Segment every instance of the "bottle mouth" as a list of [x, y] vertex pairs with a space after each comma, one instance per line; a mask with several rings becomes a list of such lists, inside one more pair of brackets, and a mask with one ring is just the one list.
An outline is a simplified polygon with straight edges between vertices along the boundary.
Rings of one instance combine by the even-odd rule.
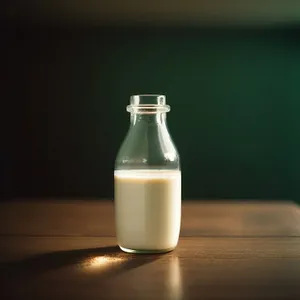
[[163, 95], [147, 94], [143, 94], [145, 95], [135, 95], [131, 96], [130, 101], [130, 105], [127, 106], [127, 111], [131, 113], [156, 114], [154, 113], [165, 113], [170, 111], [170, 106], [166, 104], [166, 97]]

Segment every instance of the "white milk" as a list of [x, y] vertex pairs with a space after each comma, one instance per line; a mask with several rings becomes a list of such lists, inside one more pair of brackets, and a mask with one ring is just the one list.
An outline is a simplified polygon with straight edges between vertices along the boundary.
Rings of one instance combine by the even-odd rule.
[[119, 245], [123, 248], [131, 250], [148, 250], [157, 251], [170, 250], [176, 247], [179, 237], [181, 218], [181, 172], [176, 170], [175, 171], [157, 170], [120, 170], [115, 172], [115, 208], [117, 237]]

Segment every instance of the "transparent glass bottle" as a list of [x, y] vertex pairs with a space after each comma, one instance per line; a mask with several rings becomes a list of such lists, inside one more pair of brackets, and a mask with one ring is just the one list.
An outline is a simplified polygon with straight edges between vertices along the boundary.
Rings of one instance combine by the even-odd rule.
[[171, 251], [175, 248], [178, 242], [181, 220], [181, 176], [179, 155], [168, 131], [166, 123], [166, 113], [170, 111], [170, 107], [166, 103], [166, 98], [162, 95], [133, 95], [127, 108], [131, 122], [129, 130], [116, 158], [114, 175], [115, 185], [115, 210], [117, 239], [120, 247], [124, 252], [139, 253], [159, 253]]

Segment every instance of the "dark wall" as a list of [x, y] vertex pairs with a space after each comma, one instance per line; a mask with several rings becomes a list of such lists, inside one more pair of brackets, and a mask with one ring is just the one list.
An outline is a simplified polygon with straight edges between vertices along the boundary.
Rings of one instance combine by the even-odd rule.
[[298, 28], [275, 29], [236, 29], [128, 27], [92, 28], [46, 28], [37, 27], [3, 27], [2, 35], [5, 54], [2, 58], [5, 67], [3, 73], [3, 107], [2, 114], [3, 128], [1, 189], [6, 197], [113, 197], [113, 168], [115, 156], [129, 125], [129, 116], [125, 111], [130, 95], [141, 93], [165, 93], [172, 109], [168, 116], [169, 127], [181, 155], [183, 176], [183, 198], [229, 198], [298, 199], [299, 157], [300, 153], [298, 112], [300, 108], [300, 44]]

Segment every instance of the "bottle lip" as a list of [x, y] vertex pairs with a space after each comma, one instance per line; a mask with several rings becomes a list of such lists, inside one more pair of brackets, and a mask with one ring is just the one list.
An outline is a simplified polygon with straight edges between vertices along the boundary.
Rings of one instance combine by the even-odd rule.
[[142, 104], [138, 105], [128, 105], [127, 107], [127, 111], [131, 113], [137, 113], [150, 114], [161, 113], [165, 113], [170, 111], [170, 106], [168, 105], [164, 105], [146, 104]]
[[154, 113], [169, 112], [170, 110], [170, 106], [166, 104], [166, 99], [165, 95], [155, 94], [141, 94], [139, 95], [132, 95], [130, 98], [130, 105], [127, 106], [127, 111], [133, 113], [149, 113], [147, 114]]

